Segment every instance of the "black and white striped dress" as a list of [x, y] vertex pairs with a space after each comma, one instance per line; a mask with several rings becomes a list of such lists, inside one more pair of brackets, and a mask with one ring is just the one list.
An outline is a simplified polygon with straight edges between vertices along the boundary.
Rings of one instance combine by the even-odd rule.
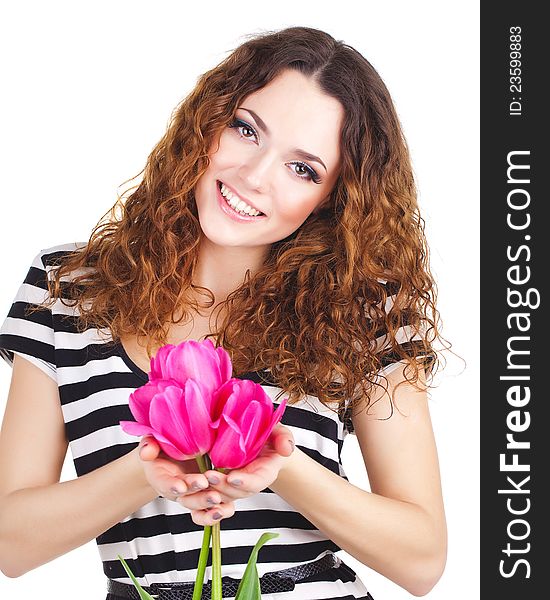
[[[114, 344], [108, 331], [92, 329], [77, 333], [75, 309], [58, 301], [52, 308], [25, 316], [26, 306], [44, 301], [47, 292], [46, 277], [55, 260], [85, 243], [69, 243], [43, 250], [35, 257], [0, 330], [0, 355], [11, 365], [15, 352], [34, 363], [58, 384], [66, 432], [77, 475], [82, 476], [128, 453], [138, 445], [138, 439], [124, 432], [119, 425], [120, 420], [134, 420], [127, 405], [130, 392], [147, 382], [147, 374], [131, 361], [120, 343]], [[192, 522], [189, 509], [159, 496], [96, 538], [105, 576], [126, 583], [131, 583], [117, 557], [123, 555], [141, 585], [170, 582], [194, 582], [204, 528]], [[262, 547], [258, 559], [258, 575], [312, 561], [341, 549], [284, 500], [268, 488], [254, 496], [236, 501], [236, 514], [221, 522], [222, 576], [241, 579], [253, 546], [263, 532], [275, 532], [280, 535]], [[342, 420], [312, 395], [297, 404], [287, 405], [281, 422], [290, 428], [300, 449], [328, 469], [347, 480], [341, 461], [343, 441], [352, 428], [349, 419]], [[342, 565], [298, 583], [293, 591], [263, 595], [264, 600], [363, 599], [370, 597], [365, 586], [347, 565]], [[277, 405], [281, 389], [273, 385], [261, 384]], [[242, 376], [261, 383], [257, 372]], [[207, 566], [206, 580], [211, 579], [211, 567]]]

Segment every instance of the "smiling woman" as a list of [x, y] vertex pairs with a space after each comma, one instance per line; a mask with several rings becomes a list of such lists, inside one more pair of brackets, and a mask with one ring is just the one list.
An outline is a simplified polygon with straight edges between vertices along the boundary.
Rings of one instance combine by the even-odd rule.
[[[95, 538], [108, 580], [109, 600], [134, 597], [131, 582], [116, 556], [122, 555], [145, 590], [158, 595], [160, 588], [193, 588], [202, 527], [220, 521], [227, 547], [223, 553], [224, 597], [232, 597], [254, 543], [262, 532], [279, 532], [258, 554], [263, 600], [370, 599], [366, 585], [334, 554], [342, 549], [417, 596], [427, 593], [440, 578], [446, 558], [446, 529], [437, 457], [425, 392], [439, 360], [433, 346], [439, 336], [435, 292], [408, 150], [388, 90], [371, 64], [354, 49], [317, 28], [293, 27], [252, 37], [206, 74], [176, 109], [166, 132], [148, 157], [140, 184], [114, 206], [108, 220], [99, 222], [86, 242], [60, 244], [37, 253], [0, 331], [0, 355], [15, 367], [0, 442], [0, 569], [14, 578]], [[228, 473], [200, 472], [194, 462], [171, 460], [151, 438], [137, 443], [118, 426], [129, 419], [128, 394], [147, 382], [149, 359], [164, 345], [210, 338], [230, 354], [234, 377], [258, 382], [275, 403], [283, 395], [289, 399], [283, 417], [257, 460]], [[346, 435], [357, 435], [372, 491], [351, 486], [342, 467], [341, 450]], [[58, 484], [68, 442], [78, 479]], [[33, 449], [21, 441], [33, 438]]]

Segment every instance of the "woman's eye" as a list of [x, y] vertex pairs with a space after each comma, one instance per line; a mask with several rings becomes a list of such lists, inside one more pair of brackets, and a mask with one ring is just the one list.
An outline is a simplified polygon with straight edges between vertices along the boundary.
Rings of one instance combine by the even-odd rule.
[[292, 162], [292, 166], [302, 170], [300, 172], [293, 168], [295, 175], [301, 179], [311, 180], [315, 183], [319, 183], [320, 179], [317, 173], [307, 165], [305, 163], [297, 162]]
[[250, 136], [239, 132], [240, 136], [246, 139], [251, 139], [256, 136], [256, 132], [255, 132], [254, 128], [245, 122], [238, 119], [234, 119], [230, 124], [229, 127], [234, 128], [238, 130], [241, 129], [246, 132], [247, 130], [253, 134]]

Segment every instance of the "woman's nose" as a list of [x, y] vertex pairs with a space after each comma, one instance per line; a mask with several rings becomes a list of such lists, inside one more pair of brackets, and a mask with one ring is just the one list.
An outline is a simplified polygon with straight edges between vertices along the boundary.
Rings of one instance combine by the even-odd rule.
[[248, 157], [239, 169], [238, 173], [241, 179], [250, 189], [254, 189], [259, 191], [266, 192], [271, 184], [274, 175], [273, 170], [275, 162], [273, 154], [267, 152], [259, 153], [252, 157]]

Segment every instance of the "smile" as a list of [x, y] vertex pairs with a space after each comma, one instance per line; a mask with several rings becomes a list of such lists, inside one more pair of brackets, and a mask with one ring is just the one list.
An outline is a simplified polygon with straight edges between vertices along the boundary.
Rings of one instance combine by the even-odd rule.
[[221, 182], [217, 180], [217, 193], [219, 206], [225, 213], [233, 219], [239, 221], [257, 221], [266, 218], [266, 215], [248, 204], [230, 190]]

